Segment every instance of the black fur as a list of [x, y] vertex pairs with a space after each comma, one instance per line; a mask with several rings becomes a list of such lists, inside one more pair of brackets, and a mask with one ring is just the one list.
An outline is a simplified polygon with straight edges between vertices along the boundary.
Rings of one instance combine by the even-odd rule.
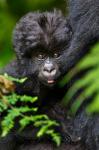
[[[69, 0], [69, 19], [71, 27], [72, 27], [73, 35], [69, 49], [66, 50], [64, 56], [65, 62], [66, 62], [64, 67], [65, 67], [64, 71], [68, 70], [67, 71], [72, 67], [90, 50], [90, 46], [91, 46], [99, 40], [99, 1], [97, 0]], [[78, 139], [78, 137], [82, 137], [82, 140], [86, 146], [86, 149], [89, 150], [94, 150], [92, 149], [98, 150], [99, 148], [99, 114], [91, 116], [92, 117], [87, 116], [85, 112], [85, 106], [84, 104], [83, 110], [79, 110], [77, 115], [73, 121], [73, 130], [70, 129], [69, 133], [72, 133], [71, 136], [72, 139]]]
[[69, 7], [68, 7], [69, 12], [69, 16], [70, 24], [72, 28], [74, 34], [69, 48], [66, 52], [64, 56], [64, 57], [66, 61], [65, 69], [64, 69], [65, 71], [69, 69], [75, 65], [88, 51], [90, 46], [99, 40], [99, 1], [97, 0], [68, 0]]
[[[9, 65], [6, 67], [5, 72], [6, 72], [10, 75], [21, 78], [23, 77], [27, 77], [30, 79], [27, 84], [31, 84], [30, 85], [31, 90], [25, 89], [26, 86], [24, 86], [25, 93], [30, 91], [34, 91], [30, 94], [37, 94], [41, 91], [40, 90], [39, 88], [41, 83], [40, 83], [38, 79], [40, 78], [39, 75], [40, 70], [45, 62], [42, 60], [38, 61], [36, 57], [37, 57], [38, 53], [42, 52], [47, 55], [47, 57], [51, 58], [51, 62], [56, 66], [56, 69], [58, 66], [57, 72], [55, 76], [55, 80], [59, 79], [61, 76], [62, 72], [64, 68], [63, 55], [64, 50], [68, 47], [72, 36], [72, 31], [70, 26], [68, 22], [62, 15], [60, 11], [55, 11], [52, 13], [36, 13], [30, 13], [23, 17], [16, 26], [16, 27], [13, 34], [13, 44], [17, 59]], [[60, 56], [59, 59], [54, 59], [53, 56], [54, 53], [59, 53]]]

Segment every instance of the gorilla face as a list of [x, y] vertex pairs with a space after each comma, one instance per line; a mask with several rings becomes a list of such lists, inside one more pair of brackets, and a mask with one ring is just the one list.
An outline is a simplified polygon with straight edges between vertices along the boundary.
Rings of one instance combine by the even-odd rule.
[[48, 53], [39, 53], [37, 57], [36, 58], [38, 63], [39, 61], [38, 74], [38, 79], [43, 83], [47, 85], [54, 85], [59, 77], [61, 73], [60, 72], [59, 64], [58, 62], [60, 58], [60, 57], [59, 53], [53, 53], [48, 55]]
[[18, 70], [21, 75], [21, 77], [24, 76], [28, 77], [29, 76], [35, 75], [40, 82], [46, 85], [50, 86], [54, 85], [61, 75], [63, 69], [65, 64], [64, 65], [63, 55], [64, 51], [69, 45], [72, 36], [72, 32], [68, 22], [66, 20], [62, 15], [60, 11], [56, 11], [48, 13], [47, 12], [43, 13], [30, 13], [23, 17], [16, 26], [13, 36], [13, 43], [15, 51], [17, 56], [19, 68]]

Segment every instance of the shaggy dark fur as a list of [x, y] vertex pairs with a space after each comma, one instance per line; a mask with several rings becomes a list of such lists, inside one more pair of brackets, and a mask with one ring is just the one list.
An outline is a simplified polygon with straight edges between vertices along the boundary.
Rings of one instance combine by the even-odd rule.
[[71, 42], [71, 46], [69, 48], [66, 52], [64, 56], [66, 63], [64, 71], [65, 69], [65, 71], [69, 69], [74, 66], [77, 62], [79, 60], [87, 53], [90, 48], [89, 47], [93, 44], [98, 40], [99, 40], [99, 1], [97, 0], [68, 0], [69, 7], [69, 16], [70, 24], [72, 28], [74, 34]]
[[[47, 63], [45, 62], [50, 63], [47, 61], [51, 61], [50, 62], [56, 70], [55, 76], [51, 78], [55, 79], [55, 85], [57, 81], [61, 76], [62, 72], [64, 68], [63, 55], [64, 50], [66, 50], [69, 46], [70, 41], [72, 36], [72, 33], [71, 28], [68, 22], [62, 15], [60, 11], [54, 11], [54, 13], [30, 13], [23, 17], [16, 26], [16, 27], [13, 34], [13, 39], [14, 51], [15, 49], [17, 59], [12, 64], [8, 65], [5, 71], [10, 75], [17, 77], [27, 77], [30, 79], [27, 84], [31, 84], [30, 85], [31, 90], [27, 88], [26, 90], [26, 86], [23, 87], [25, 91], [23, 92], [27, 93], [30, 91], [32, 91], [33, 96], [34, 94], [39, 95], [40, 89], [40, 84], [41, 84], [40, 80], [45, 80], [41, 75], [40, 72], [42, 73], [42, 67]], [[44, 57], [46, 58], [42, 59], [39, 59], [39, 54], [41, 55], [45, 55]], [[58, 54], [58, 58], [54, 58], [54, 54]], [[45, 78], [48, 79], [47, 75], [44, 74]], [[47, 82], [47, 81], [42, 81], [44, 82], [42, 83]], [[20, 89], [19, 92], [21, 93]]]
[[[72, 67], [90, 50], [90, 46], [91, 46], [99, 40], [99, 0], [69, 0], [69, 19], [71, 27], [72, 27], [73, 35], [69, 49], [66, 50], [64, 55], [65, 65], [65, 72], [67, 69], [67, 71]], [[84, 104], [83, 110], [80, 110], [77, 115], [73, 122], [74, 129], [69, 131], [69, 133], [72, 133], [71, 136], [72, 139], [76, 139], [76, 135], [78, 137], [82, 137], [82, 141], [84, 141], [87, 150], [99, 150], [99, 114], [98, 114], [95, 116], [90, 117], [85, 114], [84, 110], [85, 105]], [[74, 131], [74, 135], [73, 133]]]

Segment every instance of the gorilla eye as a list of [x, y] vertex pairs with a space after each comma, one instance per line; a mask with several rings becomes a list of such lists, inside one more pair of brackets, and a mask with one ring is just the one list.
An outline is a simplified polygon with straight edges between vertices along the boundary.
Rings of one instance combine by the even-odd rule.
[[54, 58], [59, 58], [60, 54], [58, 53], [54, 53]]
[[36, 57], [40, 60], [41, 60], [45, 58], [45, 55], [44, 54], [40, 54]]

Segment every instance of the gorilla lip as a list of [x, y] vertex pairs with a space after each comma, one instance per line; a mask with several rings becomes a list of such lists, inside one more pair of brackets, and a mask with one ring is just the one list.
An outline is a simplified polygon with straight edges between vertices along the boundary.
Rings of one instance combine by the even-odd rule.
[[49, 85], [50, 84], [52, 84], [56, 81], [52, 80], [48, 80]]

